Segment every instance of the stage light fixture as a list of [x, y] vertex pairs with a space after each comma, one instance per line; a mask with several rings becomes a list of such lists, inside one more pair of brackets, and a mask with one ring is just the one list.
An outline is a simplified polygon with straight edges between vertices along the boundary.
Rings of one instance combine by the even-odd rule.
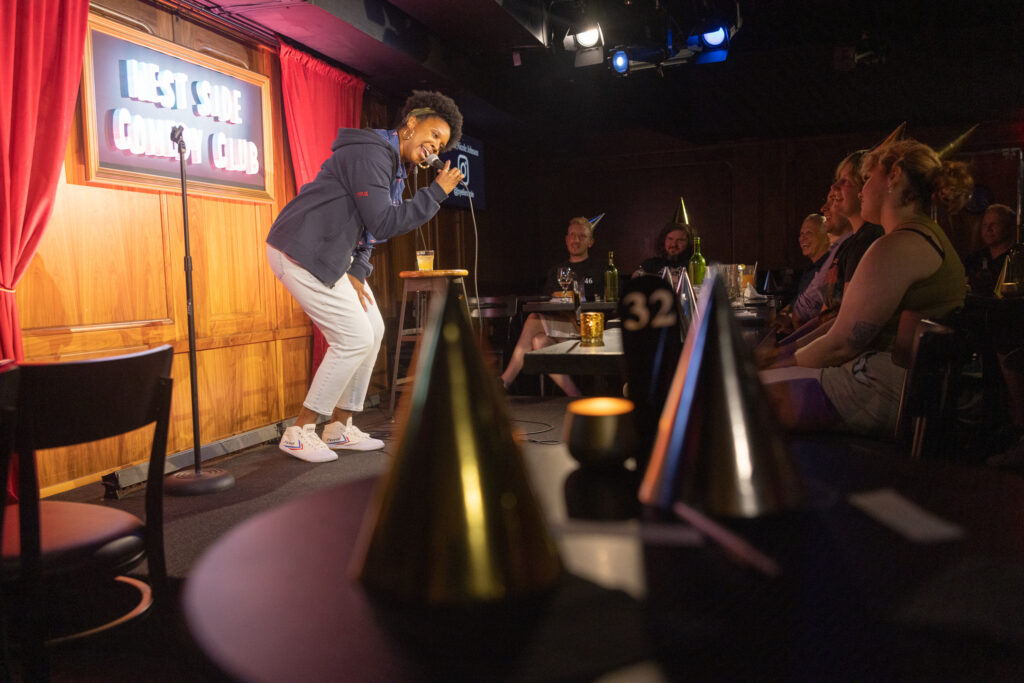
[[595, 22], [586, 26], [583, 30], [574, 31], [574, 27], [570, 27], [563, 39], [563, 48], [567, 51], [576, 51], [595, 48], [603, 46], [604, 42], [603, 33], [599, 23]]
[[563, 40], [564, 49], [575, 53], [574, 62], [576, 67], [588, 66], [602, 63], [604, 59], [604, 37], [600, 24], [595, 22], [586, 26], [583, 30], [576, 31], [571, 27], [567, 32]]
[[716, 48], [722, 45], [726, 41], [728, 33], [724, 27], [720, 26], [716, 28], [701, 34], [701, 39], [706, 46]]
[[687, 48], [694, 53], [693, 61], [699, 64], [721, 62], [726, 60], [731, 39], [738, 31], [742, 25], [742, 17], [738, 1], [735, 5], [735, 19], [723, 20], [722, 15], [706, 17], [697, 23], [687, 39]]
[[615, 51], [612, 55], [611, 60], [611, 64], [614, 71], [623, 76], [628, 75], [629, 71], [629, 58], [625, 51], [620, 49]]

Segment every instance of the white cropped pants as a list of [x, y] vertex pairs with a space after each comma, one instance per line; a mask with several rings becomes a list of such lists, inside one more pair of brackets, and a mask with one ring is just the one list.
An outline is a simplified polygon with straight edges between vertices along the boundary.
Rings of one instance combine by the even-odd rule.
[[303, 404], [308, 409], [322, 415], [330, 415], [336, 407], [348, 411], [361, 411], [384, 333], [385, 326], [376, 301], [365, 312], [347, 275], [343, 276], [331, 289], [308, 271], [268, 244], [267, 255], [271, 270], [321, 331], [328, 345], [327, 351], [314, 377]]

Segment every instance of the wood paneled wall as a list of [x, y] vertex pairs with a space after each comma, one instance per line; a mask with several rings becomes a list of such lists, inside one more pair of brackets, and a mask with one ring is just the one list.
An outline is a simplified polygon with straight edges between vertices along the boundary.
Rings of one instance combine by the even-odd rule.
[[[661, 138], [639, 131], [621, 134], [631, 151], [608, 154], [604, 142], [571, 158], [546, 159], [530, 165], [535, 187], [537, 238], [532, 259], [541, 278], [544, 269], [565, 257], [564, 234], [569, 217], [607, 213], [596, 230], [594, 251], [602, 258], [613, 249], [620, 272], [630, 272], [644, 259], [654, 254], [657, 231], [673, 216], [681, 196], [685, 198], [691, 224], [702, 237], [702, 251], [708, 259], [729, 263], [759, 263], [772, 267], [804, 267], [796, 239], [802, 218], [821, 206], [836, 166], [849, 152], [875, 145], [889, 133], [888, 129], [822, 137], [737, 142], [707, 147], [693, 147], [672, 138]], [[1024, 146], [1024, 131], [1019, 124], [991, 122], [982, 124], [969, 140], [960, 156], [969, 161], [976, 181], [991, 188], [996, 201], [1017, 207], [1017, 162], [980, 151]], [[958, 251], [966, 253], [974, 247], [979, 216], [965, 211], [950, 218], [939, 216]], [[939, 149], [962, 133], [965, 127], [915, 128], [911, 122], [910, 135]], [[502, 256], [490, 254], [486, 267], [497, 267]]]
[[[106, 0], [93, 11], [197, 51], [271, 77], [275, 174], [274, 200], [249, 200], [189, 193], [188, 205], [194, 289], [201, 436], [206, 443], [279, 421], [297, 412], [309, 379], [311, 325], [267, 268], [264, 238], [277, 211], [294, 193], [290, 163], [284, 138], [278, 65], [272, 48], [241, 41], [140, 2]], [[175, 383], [169, 453], [192, 448], [192, 438], [181, 192], [86, 184], [80, 102], [65, 159], [65, 175], [57, 189], [54, 212], [36, 254], [17, 291], [26, 360], [48, 361], [108, 356], [170, 343], [176, 350], [173, 372]], [[39, 454], [40, 484], [47, 493], [97, 478], [102, 474], [146, 459], [147, 429], [140, 434]]]
[[[182, 46], [270, 77], [274, 158], [273, 200], [242, 199], [188, 192], [188, 217], [193, 273], [200, 431], [205, 444], [295, 416], [310, 382], [312, 325], [270, 271], [265, 256], [265, 237], [278, 211], [296, 193], [282, 111], [279, 64], [274, 49], [135, 0], [103, 0], [93, 3], [93, 11]], [[168, 453], [192, 449], [192, 430], [182, 207], [181, 192], [116, 185], [86, 184], [82, 115], [80, 101], [65, 158], [65, 173], [56, 191], [55, 209], [33, 260], [17, 291], [26, 360], [41, 362], [111, 356], [169, 343], [175, 347], [173, 404]], [[124, 437], [39, 454], [39, 475], [45, 494], [96, 480], [105, 473], [146, 460], [148, 428]], [[386, 319], [396, 318], [401, 294], [399, 270], [413, 268], [417, 237], [415, 232], [378, 247], [370, 281]], [[466, 265], [463, 216], [445, 209], [420, 231], [438, 251], [441, 266]], [[370, 93], [364, 97], [363, 126], [392, 127], [395, 106]], [[381, 350], [368, 399], [382, 399], [388, 386], [387, 347]], [[429, 182], [433, 172], [419, 170], [418, 184]]]

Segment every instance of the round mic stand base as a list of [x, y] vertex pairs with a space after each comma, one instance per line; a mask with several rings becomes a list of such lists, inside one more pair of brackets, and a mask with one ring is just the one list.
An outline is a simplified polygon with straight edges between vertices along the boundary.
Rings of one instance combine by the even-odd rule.
[[235, 484], [235, 477], [225, 470], [220, 468], [205, 468], [200, 471], [191, 468], [168, 475], [165, 479], [164, 488], [167, 495], [188, 496], [202, 495], [219, 492], [232, 488]]

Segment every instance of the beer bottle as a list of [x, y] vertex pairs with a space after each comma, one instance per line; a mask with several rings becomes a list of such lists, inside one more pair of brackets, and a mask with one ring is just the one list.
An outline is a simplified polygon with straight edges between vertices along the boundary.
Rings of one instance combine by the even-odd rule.
[[692, 285], [697, 286], [702, 284], [706, 274], [706, 261], [701, 252], [701, 238], [698, 236], [694, 238], [694, 252], [688, 264], [688, 274]]
[[609, 251], [608, 256], [608, 263], [604, 273], [604, 297], [605, 301], [612, 302], [617, 301], [619, 289], [619, 279], [618, 272], [613, 259], [614, 252]]

